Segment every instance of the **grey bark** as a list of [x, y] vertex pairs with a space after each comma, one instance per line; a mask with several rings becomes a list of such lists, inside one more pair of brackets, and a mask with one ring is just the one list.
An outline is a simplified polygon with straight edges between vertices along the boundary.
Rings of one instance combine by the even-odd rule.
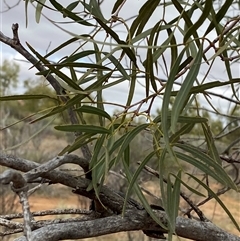
[[[78, 239], [98, 236], [125, 231], [142, 230], [146, 230], [167, 232], [154, 221], [147, 213], [144, 209], [137, 205], [133, 205], [133, 202], [128, 202], [126, 212], [124, 216], [114, 214], [117, 213], [121, 213], [124, 201], [123, 197], [114, 191], [105, 186], [103, 186], [99, 194], [100, 199], [104, 206], [108, 207], [112, 212], [109, 216], [88, 221], [69, 223], [52, 224], [35, 230], [32, 232], [33, 240], [50, 241], [69, 239]], [[78, 194], [88, 197], [92, 199], [96, 199], [94, 192], [86, 190], [90, 182], [91, 181], [84, 178], [79, 178], [77, 179], [72, 176], [60, 171], [54, 170], [48, 171], [53, 168], [53, 163], [49, 160], [48, 165], [44, 164], [40, 166], [36, 163], [31, 161], [15, 157], [10, 155], [0, 154], [0, 165], [6, 166], [23, 172], [31, 171], [22, 176], [28, 177], [33, 175], [31, 174], [35, 172], [39, 174], [33, 177], [39, 176], [47, 179], [54, 183], [60, 183], [73, 189]], [[176, 221], [176, 227], [175, 231], [178, 236], [200, 241], [240, 241], [240, 238], [217, 227], [210, 222], [202, 222], [181, 217], [178, 217]], [[167, 227], [167, 219], [164, 211], [158, 210], [154, 210], [160, 221]], [[80, 159], [76, 160], [73, 155], [66, 155], [61, 162], [74, 159], [77, 162], [82, 160]], [[21, 237], [15, 240], [18, 241], [22, 241], [27, 239], [25, 237]]]

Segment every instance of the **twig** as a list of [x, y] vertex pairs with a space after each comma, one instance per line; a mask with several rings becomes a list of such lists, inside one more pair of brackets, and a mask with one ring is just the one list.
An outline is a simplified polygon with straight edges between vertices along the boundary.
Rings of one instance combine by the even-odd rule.
[[31, 216], [29, 204], [28, 199], [28, 190], [29, 188], [27, 182], [19, 172], [11, 170], [6, 170], [4, 173], [0, 174], [0, 180], [2, 184], [8, 184], [12, 183], [12, 190], [19, 196], [20, 202], [22, 205], [24, 220], [24, 233], [26, 237], [27, 241], [32, 241], [32, 237], [31, 232], [32, 234], [31, 225], [32, 227], [31, 221], [32, 217]]
[[[205, 222], [209, 221], [205, 216], [201, 210], [197, 207], [198, 206], [194, 204], [192, 200], [191, 201], [189, 197], [187, 197], [187, 195], [182, 191], [180, 191], [180, 196], [191, 206], [192, 210], [194, 210], [197, 214], [199, 216], [200, 220]], [[145, 170], [158, 178], [160, 177], [158, 172], [153, 169], [150, 167], [146, 165], [144, 167]], [[165, 183], [169, 183], [168, 182], [166, 178], [163, 178], [163, 180]], [[140, 162], [136, 162], [139, 164], [140, 164]], [[174, 185], [172, 184], [171, 184], [172, 186]], [[191, 216], [189, 215], [188, 215], [189, 217]]]
[[[18, 34], [18, 30], [19, 26], [18, 23], [12, 25], [13, 37], [12, 39], [6, 36], [0, 31], [0, 41], [4, 43], [13, 48], [23, 56], [31, 63], [40, 71], [45, 71], [46, 69], [40, 62], [23, 47], [20, 41]], [[55, 78], [50, 74], [45, 74], [44, 76], [52, 86], [63, 103], [66, 103], [69, 99], [69, 98], [66, 94], [65, 90], [63, 88]], [[70, 121], [73, 124], [78, 124], [79, 122], [76, 114], [73, 110], [73, 108], [68, 108], [68, 113]], [[91, 153], [87, 145], [85, 145], [81, 147], [81, 148], [83, 155], [88, 161], [91, 159]], [[79, 133], [75, 133], [77, 137], [83, 133], [77, 132]]]

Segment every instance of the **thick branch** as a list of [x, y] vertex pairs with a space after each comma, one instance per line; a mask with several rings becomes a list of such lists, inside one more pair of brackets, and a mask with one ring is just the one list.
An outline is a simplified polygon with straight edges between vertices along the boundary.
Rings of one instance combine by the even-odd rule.
[[[155, 223], [145, 210], [138, 207], [129, 202], [127, 208], [124, 218], [120, 215], [116, 215], [100, 219], [78, 223], [50, 225], [39, 229], [33, 232], [34, 237], [33, 240], [50, 240], [52, 241], [62, 239], [73, 239], [91, 237], [124, 231], [139, 230], [164, 231], [163, 229]], [[240, 238], [224, 231], [209, 222], [201, 222], [189, 219], [178, 217], [176, 224], [176, 234], [182, 237], [200, 241], [223, 241], [227, 240], [232, 241], [240, 241]], [[77, 193], [92, 199], [96, 199], [94, 192], [88, 192], [87, 188], [91, 181], [83, 178], [77, 179], [63, 172], [54, 170], [46, 173], [42, 173], [41, 176], [50, 180], [54, 183], [59, 183], [75, 189]], [[100, 199], [104, 206], [108, 207], [117, 213], [121, 213], [123, 205], [124, 199], [122, 196], [105, 186], [103, 186], [99, 194]], [[0, 154], [0, 165], [6, 166], [18, 170], [26, 172], [38, 166], [38, 164], [30, 161], [3, 154]], [[154, 210], [155, 213], [159, 218], [163, 224], [167, 225], [167, 220], [164, 212], [160, 210]], [[16, 241], [26, 240], [22, 237]]]
[[[120, 215], [103, 218], [90, 221], [80, 222], [74, 223], [70, 223], [51, 225], [38, 229], [33, 232], [33, 240], [38, 241], [54, 241], [68, 239], [81, 239], [85, 238], [94, 237], [125, 231], [144, 230], [148, 230], [163, 231], [163, 229], [156, 225], [156, 223], [147, 215], [145, 211], [139, 211], [138, 212], [132, 211], [127, 212], [124, 217]], [[236, 236], [229, 234], [218, 228], [210, 222], [200, 222], [189, 219], [178, 217], [176, 223], [176, 232], [179, 236], [195, 240], [202, 241], [239, 241], [240, 239]], [[164, 212], [158, 212], [157, 214], [160, 220], [166, 224], [166, 218]], [[25, 237], [22, 237], [15, 240], [16, 241], [26, 241]]]

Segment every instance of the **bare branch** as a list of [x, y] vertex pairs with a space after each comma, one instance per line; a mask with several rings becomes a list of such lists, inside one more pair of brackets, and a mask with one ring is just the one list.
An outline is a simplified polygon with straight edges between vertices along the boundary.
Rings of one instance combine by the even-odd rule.
[[[73, 223], [69, 223], [50, 225], [47, 226], [34, 231], [33, 234], [33, 239], [36, 241], [54, 241], [66, 239], [80, 239], [100, 236], [112, 233], [122, 232], [123, 231], [146, 230], [153, 230], [163, 232], [161, 231], [165, 231], [153, 221], [150, 216], [148, 216], [144, 210], [140, 211], [140, 209], [138, 212], [134, 211], [129, 211], [125, 213], [124, 217], [121, 215], [113, 216], [89, 221]], [[178, 217], [176, 223], [176, 232], [179, 236], [189, 238], [200, 241], [224, 241], [228, 240], [235, 241], [239, 241], [240, 239], [236, 236], [225, 232], [209, 222], [200, 222], [193, 220]], [[156, 214], [161, 222], [166, 224], [166, 218], [164, 212], [158, 211]], [[22, 237], [15, 240], [16, 241], [26, 241], [25, 237]]]

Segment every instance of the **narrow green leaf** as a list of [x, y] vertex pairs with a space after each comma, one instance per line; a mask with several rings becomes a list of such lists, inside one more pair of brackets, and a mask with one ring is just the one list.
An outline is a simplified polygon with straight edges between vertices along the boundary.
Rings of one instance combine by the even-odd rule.
[[72, 38], [64, 42], [54, 49], [44, 56], [44, 58], [46, 58], [52, 55], [63, 48], [73, 43], [74, 42], [79, 41], [79, 38], [77, 37], [73, 37], [75, 38]]
[[[130, 80], [130, 76], [129, 76], [124, 68], [121, 64], [120, 61], [117, 60], [114, 56], [115, 55], [111, 55], [107, 57], [109, 58], [108, 59], [112, 62], [110, 63], [114, 64], [117, 69], [123, 76], [123, 78], [124, 76], [126, 80]], [[105, 56], [109, 54], [108, 52], [103, 52], [101, 53], [105, 55]]]
[[63, 60], [65, 61], [59, 62], [62, 64], [70, 62], [70, 63], [82, 58], [83, 58], [90, 55], [95, 54], [95, 51], [93, 50], [85, 50], [87, 51], [82, 51], [76, 54], [70, 56], [65, 59]]
[[[223, 86], [231, 84], [238, 83], [240, 82], [240, 78], [232, 78], [231, 80], [222, 82], [218, 81], [215, 81], [208, 83], [197, 86], [193, 86], [189, 92], [189, 94], [202, 93], [204, 93], [204, 91], [212, 88]], [[178, 92], [179, 91], [172, 91], [172, 96], [176, 96]]]
[[[180, 123], [190, 123], [188, 124], [195, 123], [200, 123], [207, 122], [208, 120], [207, 118], [199, 117], [191, 117], [183, 116], [179, 116], [177, 121]], [[162, 116], [160, 115], [156, 117], [153, 121], [155, 123], [162, 122]], [[166, 119], [168, 119], [165, 121], [169, 122], [171, 119], [171, 112], [167, 113]]]
[[69, 67], [70, 72], [71, 76], [71, 78], [76, 84], [78, 79], [76, 73], [73, 67]]
[[[101, 89], [97, 91], [97, 108], [103, 110], [104, 112], [104, 106], [103, 102], [102, 89]], [[102, 66], [101, 57], [101, 53], [99, 49], [97, 44], [95, 42], [94, 44], [95, 55], [96, 61], [97, 63], [101, 63], [100, 66]], [[103, 71], [99, 68], [97, 71], [97, 78], [98, 80], [102, 78], [104, 75], [103, 76]], [[98, 117], [100, 125], [103, 126], [105, 125], [105, 120], [100, 114]], [[102, 82], [102, 85], [104, 85], [104, 82]]]
[[91, 125], [80, 125], [74, 124], [76, 125], [67, 125], [55, 126], [54, 128], [57, 130], [71, 132], [81, 132], [85, 133], [102, 134], [109, 134], [111, 133], [110, 130], [107, 129], [103, 127]]
[[23, 95], [18, 95], [4, 96], [0, 96], [0, 101], [5, 101], [20, 100], [27, 100], [42, 99], [46, 99], [46, 98], [54, 100], [58, 101], [57, 100], [57, 99], [47, 95], [29, 95], [25, 94]]
[[135, 65], [138, 68], [137, 64], [137, 60], [135, 55], [132, 50], [128, 47], [127, 48], [127, 43], [122, 40], [120, 40], [118, 35], [110, 28], [104, 23], [100, 20], [101, 19], [96, 18], [95, 19], [109, 35], [119, 44], [124, 45], [126, 45], [126, 47], [122, 47], [122, 49], [130, 59]]
[[99, 160], [99, 156], [102, 151], [102, 149], [105, 139], [106, 135], [101, 135], [98, 139], [94, 147], [93, 155], [89, 165], [90, 165], [90, 169], [92, 170], [92, 184], [96, 194], [98, 197], [99, 191], [99, 187], [98, 183], [101, 177], [103, 177], [105, 173], [105, 166], [104, 168], [105, 163], [104, 159], [100, 158]]
[[133, 176], [129, 181], [129, 183], [125, 197], [125, 199], [123, 207], [123, 213], [125, 213], [126, 203], [127, 205], [127, 200], [129, 199], [131, 191], [132, 191], [133, 187], [137, 181], [138, 178], [140, 174], [144, 168], [145, 166], [151, 159], [155, 154], [155, 152], [151, 152], [149, 155], [148, 154], [141, 163], [135, 172]]
[[[146, 88], [145, 86], [146, 92], [146, 97], [148, 97], [149, 93], [149, 83], [151, 83], [151, 85], [154, 91], [156, 92], [158, 91], [157, 88], [156, 82], [154, 74], [153, 61], [153, 56], [152, 49], [148, 49], [147, 52], [147, 57], [145, 61], [144, 62], [144, 66], [146, 70], [145, 78], [146, 82], [145, 81]], [[148, 46], [152, 46], [153, 45], [154, 37], [159, 28], [159, 21], [153, 28], [148, 41]]]
[[129, 145], [125, 148], [124, 153], [124, 158], [123, 158], [127, 165], [130, 166], [130, 146]]
[[202, 11], [202, 13], [198, 20], [191, 26], [188, 29], [184, 37], [184, 43], [186, 43], [190, 37], [191, 35], [196, 34], [196, 33], [199, 28], [206, 20], [207, 19], [211, 9], [212, 9], [213, 5], [213, 1], [211, 0], [207, 0], [206, 2], [205, 0], [205, 5]]
[[76, 1], [71, 3], [65, 8], [68, 9], [70, 11], [74, 10], [78, 5], [79, 3], [79, 1]]
[[169, 125], [168, 119], [169, 113], [169, 107], [171, 94], [176, 75], [179, 68], [179, 66], [185, 52], [185, 48], [184, 48], [179, 55], [177, 59], [172, 68], [167, 81], [165, 90], [163, 98], [161, 114], [161, 121], [162, 125], [163, 137], [164, 139], [169, 152], [170, 153], [172, 153], [172, 151], [169, 144], [169, 135], [168, 137]]
[[232, 215], [232, 214], [229, 210], [224, 204], [218, 196], [204, 183], [200, 180], [194, 176], [188, 173], [187, 174], [196, 181], [203, 187], [208, 191], [209, 195], [210, 196], [214, 198], [220, 205], [232, 221], [235, 226], [238, 230], [239, 232], [240, 230], [240, 229], [239, 225]]
[[[220, 22], [224, 17], [226, 13], [229, 9], [230, 5], [231, 6], [233, 2], [233, 0], [229, 0], [225, 1], [225, 2], [217, 13], [216, 16], [216, 23], [220, 23]], [[216, 27], [213, 21], [211, 21], [208, 28], [207, 29], [204, 35], [205, 36], [209, 33], [210, 33], [213, 28]]]
[[166, 211], [169, 218], [169, 222], [171, 229], [168, 231], [172, 231], [169, 233], [171, 234], [175, 231], [176, 217], [178, 216], [178, 212], [180, 199], [180, 190], [181, 182], [178, 180], [181, 179], [181, 171], [179, 171], [177, 175], [179, 177], [177, 178], [176, 178], [174, 183], [173, 185], [170, 178], [171, 174], [168, 175], [167, 188], [167, 209], [164, 211]]
[[178, 178], [176, 175], [172, 174], [170, 175], [173, 175], [177, 180], [177, 177], [180, 183], [181, 181], [182, 186], [183, 185], [189, 190], [193, 193], [201, 197], [205, 197], [207, 196], [202, 193], [196, 190], [196, 188], [193, 188], [186, 183], [182, 180]]
[[187, 75], [174, 101], [172, 109], [171, 128], [172, 132], [174, 133], [176, 130], [177, 121], [180, 114], [186, 102], [190, 95], [189, 94], [190, 90], [193, 85], [193, 84], [196, 79], [197, 75], [198, 75], [201, 64], [201, 60], [203, 55], [203, 47], [202, 44], [197, 55], [190, 70]]
[[35, 18], [37, 23], [39, 23], [40, 22], [41, 14], [43, 7], [45, 4], [46, 0], [38, 0], [36, 8]]
[[[110, 68], [100, 65], [88, 63], [71, 62], [70, 62], [66, 62], [68, 63], [53, 64], [49, 64], [52, 66], [68, 67], [72, 67], [85, 68], [94, 68], [104, 70], [111, 70]], [[48, 68], [50, 66], [48, 65], [47, 65]]]
[[206, 140], [209, 152], [209, 154], [212, 158], [215, 161], [220, 165], [222, 165], [222, 161], [219, 156], [219, 154], [215, 145], [215, 142], [212, 135], [211, 130], [207, 123], [202, 123], [202, 128], [205, 136], [205, 140]]
[[75, 109], [74, 110], [85, 113], [88, 113], [104, 117], [110, 120], [111, 122], [111, 116], [105, 111], [96, 107], [84, 105], [80, 107]]
[[181, 130], [179, 130], [172, 135], [169, 140], [170, 142], [170, 143], [174, 144], [175, 143], [179, 140], [181, 136], [190, 132], [193, 128], [195, 124], [196, 123], [188, 123], [186, 124], [179, 129]]
[[[140, 21], [139, 26], [137, 30], [136, 35], [137, 35], [142, 32], [147, 22], [153, 13], [156, 9], [158, 5], [160, 2], [160, 0], [148, 0], [142, 7], [139, 12], [139, 14], [137, 18], [139, 17]], [[130, 30], [131, 32], [131, 29]]]
[[150, 125], [148, 124], [142, 124], [138, 126], [134, 128], [134, 129], [127, 133], [127, 135], [125, 137], [119, 150], [116, 158], [116, 162], [118, 162], [123, 155], [124, 151], [131, 142], [136, 136], [139, 133], [143, 130], [147, 128]]
[[120, 6], [124, 1], [125, 0], [117, 0], [115, 3], [111, 12], [111, 14], [113, 14], [117, 11]]
[[65, 154], [66, 153], [70, 153], [78, 149], [84, 145], [85, 145], [95, 140], [97, 138], [90, 138], [95, 134], [91, 133], [87, 133], [83, 134], [77, 138], [75, 140], [73, 144], [69, 145], [66, 146], [58, 155], [60, 156]]
[[91, 8], [88, 8], [88, 7], [85, 1], [84, 0], [84, 5], [91, 14], [100, 19], [104, 22], [108, 21], [104, 18], [104, 17], [101, 10], [100, 6], [99, 1], [94, 0], [90, 0], [89, 7]]
[[[189, 11], [185, 11], [178, 0], [172, 0], [172, 4], [173, 3], [175, 7], [181, 15], [180, 15], [184, 20], [187, 26], [187, 28], [189, 28], [194, 25], [193, 24], [190, 17], [189, 16], [190, 11], [193, 11], [192, 7]], [[200, 43], [199, 39], [200, 39], [197, 32], [196, 31], [192, 33], [194, 37], [194, 41], [195, 40], [198, 47], [199, 49], [200, 47]], [[179, 17], [176, 17], [176, 18], [169, 23], [169, 24], [173, 24], [174, 22], [179, 21]]]
[[[133, 188], [138, 197], [142, 204], [145, 209], [155, 222], [159, 224], [159, 225], [165, 229], [167, 229], [166, 224], [161, 223], [161, 222], [157, 216], [156, 216], [152, 210], [152, 209], [149, 204], [142, 192], [140, 188], [137, 184], [138, 183], [134, 183], [133, 186]], [[132, 178], [132, 176], [130, 172], [129, 168], [125, 162], [123, 162], [123, 164], [127, 179], [129, 183]], [[124, 213], [123, 214], [124, 216]]]
[[68, 17], [75, 21], [77, 23], [82, 24], [80, 25], [90, 26], [94, 26], [94, 25], [86, 21], [75, 14], [71, 12], [71, 11], [66, 8], [65, 8], [58, 2], [54, 0], [49, 0], [54, 7], [60, 12], [64, 15], [62, 16]]
[[[132, 68], [132, 75], [130, 77], [130, 89], [129, 89], [127, 101], [125, 106], [130, 106], [134, 96], [135, 92], [136, 83], [137, 79], [137, 70], [135, 65], [133, 65]], [[123, 115], [123, 116], [120, 123], [124, 123], [125, 119], [126, 119], [126, 115]]]
[[83, 91], [83, 89], [82, 89], [74, 82], [73, 82], [71, 78], [70, 78], [66, 75], [60, 71], [56, 68], [54, 68], [54, 66], [50, 64], [50, 62], [39, 54], [36, 50], [27, 43], [26, 43], [27, 45], [34, 54], [36, 54], [36, 55], [44, 64], [48, 66], [48, 68], [60, 78], [68, 84], [68, 85], [77, 90], [79, 90]]
[[176, 154], [178, 157], [190, 163], [201, 170], [205, 173], [211, 176], [216, 180], [223, 184], [225, 186], [227, 186], [235, 190], [237, 190], [237, 188], [235, 184], [228, 175], [222, 167], [210, 157], [196, 148], [192, 146], [185, 144], [175, 144], [175, 146], [180, 148], [186, 152], [187, 152], [191, 154], [198, 159], [196, 159], [187, 155], [179, 153]]

